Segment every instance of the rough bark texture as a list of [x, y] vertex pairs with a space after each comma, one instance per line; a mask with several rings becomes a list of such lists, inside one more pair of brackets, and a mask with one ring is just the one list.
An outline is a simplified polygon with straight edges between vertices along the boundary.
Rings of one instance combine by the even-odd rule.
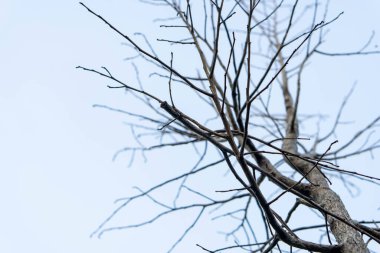
[[[338, 243], [343, 245], [342, 250], [343, 253], [355, 252], [360, 253], [364, 253], [368, 251], [362, 237], [358, 231], [338, 220], [332, 217], [327, 215], [327, 220], [330, 226], [330, 228]], [[325, 209], [348, 221], [352, 223], [353, 222], [348, 213], [346, 209], [344, 204], [338, 195], [332, 190], [327, 187], [316, 187], [311, 191], [312, 195], [311, 197]]]
[[[299, 158], [294, 156], [286, 157], [287, 163], [301, 173], [310, 183], [310, 198], [327, 211], [347, 221], [352, 224], [354, 224], [344, 204], [339, 196], [330, 188], [327, 180], [321, 172], [319, 166], [316, 164], [314, 165]], [[351, 253], [355, 252], [360, 253], [366, 253], [368, 251], [362, 237], [358, 231], [333, 217], [327, 215], [327, 219], [332, 233], [338, 243], [342, 245], [341, 252], [344, 253]], [[288, 90], [288, 88], [285, 84], [284, 89], [284, 95], [287, 114], [287, 139], [283, 143], [283, 149], [294, 154], [299, 154], [297, 149], [298, 125], [297, 119], [293, 119], [295, 115], [292, 98]]]

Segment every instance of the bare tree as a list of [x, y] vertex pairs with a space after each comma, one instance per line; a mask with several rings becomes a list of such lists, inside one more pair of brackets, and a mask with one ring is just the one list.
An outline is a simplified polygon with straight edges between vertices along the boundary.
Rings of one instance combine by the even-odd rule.
[[[136, 154], [169, 147], [182, 148], [193, 147], [198, 160], [191, 169], [146, 190], [138, 189], [138, 194], [121, 200], [121, 205], [93, 233], [99, 236], [108, 231], [140, 227], [156, 221], [162, 217], [186, 210], [194, 210], [196, 215], [193, 221], [168, 251], [172, 251], [210, 210], [218, 210], [220, 215], [213, 218], [237, 219], [240, 223], [226, 235], [234, 238], [235, 244], [223, 246], [217, 249], [207, 249], [207, 245], [196, 245], [205, 252], [220, 252], [239, 249], [250, 252], [287, 252], [298, 249], [314, 252], [368, 252], [380, 244], [380, 232], [375, 221], [356, 221], [350, 215], [340, 197], [332, 188], [332, 183], [340, 180], [346, 185], [352, 185], [351, 178], [358, 178], [368, 183], [379, 184], [380, 179], [342, 168], [338, 166], [340, 160], [371, 152], [379, 147], [379, 140], [372, 141], [371, 132], [379, 125], [379, 116], [360, 130], [352, 133], [351, 137], [342, 144], [337, 144], [336, 135], [341, 124], [342, 112], [353, 90], [344, 98], [333, 125], [328, 132], [320, 131], [318, 126], [323, 123], [321, 115], [301, 113], [301, 90], [305, 82], [303, 75], [315, 55], [330, 57], [375, 54], [380, 52], [369, 50], [373, 37], [358, 51], [330, 53], [322, 49], [327, 32], [326, 27], [338, 20], [341, 14], [329, 15], [328, 4], [317, 0], [304, 3], [300, 1], [220, 0], [187, 1], [173, 0], [143, 0], [148, 4], [170, 7], [174, 16], [157, 20], [162, 28], [172, 31], [170, 38], [159, 38], [158, 42], [171, 44], [172, 53], [163, 57], [155, 51], [149, 40], [144, 37], [142, 42], [123, 32], [85, 4], [81, 3], [84, 8], [121, 37], [136, 51], [137, 55], [127, 58], [134, 61], [140, 60], [157, 68], [151, 75], [162, 82], [147, 87], [140, 82], [139, 68], [133, 63], [139, 85], [134, 85], [121, 80], [104, 66], [100, 70], [79, 66], [78, 68], [97, 74], [114, 82], [108, 88], [125, 90], [144, 105], [149, 112], [131, 112], [102, 105], [96, 106], [126, 114], [138, 146], [124, 148], [117, 153], [130, 151], [132, 163]], [[134, 201], [147, 198], [163, 209], [156, 216], [140, 223], [116, 227], [107, 227], [109, 221]], [[240, 183], [236, 188], [217, 189], [213, 182], [206, 183], [215, 192], [203, 191], [202, 185], [206, 184], [204, 174], [207, 170], [228, 167], [230, 181]], [[171, 203], [166, 203], [153, 195], [169, 185], [179, 185]], [[181, 200], [185, 192], [197, 197], [191, 204]], [[309, 223], [308, 214], [318, 216], [321, 224]], [[300, 206], [311, 211], [300, 215], [293, 215]], [[313, 237], [302, 240], [303, 231], [312, 231]], [[292, 220], [301, 220], [303, 227], [292, 226]], [[251, 215], [254, 209], [260, 210], [261, 216]], [[183, 59], [183, 51], [195, 58]], [[185, 62], [186, 66], [179, 66], [177, 62]], [[153, 145], [145, 146], [153, 141], [157, 142]], [[317, 235], [321, 236], [319, 241], [315, 239]], [[360, 147], [359, 141], [365, 142]]]

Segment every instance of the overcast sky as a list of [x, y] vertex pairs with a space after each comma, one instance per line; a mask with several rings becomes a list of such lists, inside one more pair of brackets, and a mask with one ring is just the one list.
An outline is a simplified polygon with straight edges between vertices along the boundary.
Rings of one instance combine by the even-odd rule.
[[[120, 44], [124, 41], [81, 7], [76, 0], [37, 0], [33, 1], [11, 0], [0, 0], [0, 241], [0, 252], [9, 253], [29, 252], [52, 253], [158, 252], [156, 248], [167, 249], [173, 241], [166, 238], [178, 234], [169, 226], [157, 226], [149, 232], [149, 244], [142, 229], [129, 233], [112, 233], [101, 239], [89, 238], [90, 234], [115, 207], [113, 200], [131, 194], [132, 185], [147, 187], [161, 178], [140, 160], [131, 168], [127, 168], [128, 161], [122, 159], [112, 162], [112, 157], [117, 150], [127, 145], [129, 141], [125, 136], [126, 129], [121, 115], [93, 108], [92, 104], [104, 104], [120, 108], [124, 106], [124, 92], [107, 90], [105, 79], [74, 69], [78, 65], [93, 67], [107, 66], [123, 76], [124, 59], [129, 51]], [[308, 72], [315, 77], [315, 86], [304, 92], [323, 95], [319, 104], [308, 105], [323, 113], [336, 113], [339, 102], [348, 91], [354, 81], [358, 82], [356, 91], [348, 108], [347, 119], [356, 121], [355, 127], [363, 126], [379, 114], [380, 84], [379, 80], [380, 60], [379, 55], [341, 60], [329, 60], [319, 68]], [[333, 1], [331, 11], [346, 11], [341, 20], [332, 26], [326, 49], [341, 51], [360, 48], [373, 31], [377, 32], [374, 38], [374, 45], [380, 44], [380, 2], [376, 0], [356, 1], [351, 1]], [[135, 0], [122, 1], [112, 0], [89, 0], [83, 1], [130, 35], [135, 32], [154, 33], [158, 25], [151, 22], [157, 14], [154, 9]], [[368, 203], [367, 215], [375, 219], [380, 217], [378, 210], [380, 204], [372, 186], [363, 188], [362, 200]], [[379, 158], [372, 161], [368, 155], [354, 164], [350, 164], [350, 169], [360, 166], [366, 173], [379, 176]], [[178, 252], [196, 252], [195, 241], [186, 242]], [[349, 207], [357, 218], [364, 212], [354, 204]], [[176, 165], [182, 158], [178, 157], [165, 163]], [[143, 206], [130, 212], [138, 215]], [[349, 203], [361, 203], [356, 198]], [[327, 82], [331, 82], [326, 86], [318, 86]]]

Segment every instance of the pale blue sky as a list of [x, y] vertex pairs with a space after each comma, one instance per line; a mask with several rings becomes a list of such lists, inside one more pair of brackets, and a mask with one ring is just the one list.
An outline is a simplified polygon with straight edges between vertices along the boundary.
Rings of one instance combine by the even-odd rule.
[[[128, 160], [111, 161], [113, 154], [120, 148], [128, 145], [129, 141], [125, 134], [128, 130], [122, 123], [125, 119], [120, 115], [92, 108], [93, 103], [125, 108], [126, 104], [123, 92], [106, 90], [107, 81], [98, 77], [75, 69], [77, 65], [92, 67], [106, 66], [123, 77], [130, 75], [123, 60], [131, 51], [121, 45], [122, 38], [116, 35], [79, 5], [77, 1], [39, 0], [32, 1], [12, 0], [0, 0], [0, 202], [0, 252], [9, 253], [34, 252], [45, 253], [164, 252], [174, 240], [176, 223], [166, 220], [160, 225], [125, 233], [121, 232], [110, 233], [102, 239], [90, 239], [89, 235], [114, 208], [112, 201], [132, 193], [131, 187], [135, 185], [148, 187], [166, 176], [138, 159], [132, 168], [126, 168]], [[316, 60], [328, 60], [317, 68], [307, 71], [315, 80], [304, 91], [305, 96], [322, 97], [305, 105], [305, 110], [311, 108], [317, 112], [334, 114], [341, 100], [355, 80], [359, 83], [345, 114], [347, 120], [356, 120], [356, 124], [345, 129], [343, 133], [349, 135], [351, 128], [359, 128], [380, 114], [379, 85], [380, 55], [342, 59], [320, 58]], [[341, 51], [360, 48], [374, 29], [377, 33], [373, 44], [380, 44], [380, 2], [376, 0], [350, 1], [332, 1], [332, 12], [346, 11], [344, 16], [332, 26], [326, 49]], [[151, 22], [156, 14], [154, 9], [135, 0], [121, 1], [88, 0], [84, 2], [107, 18], [126, 33], [143, 32], [154, 38], [158, 25]], [[351, 200], [344, 195], [355, 218], [362, 217], [363, 212], [358, 203], [366, 202], [368, 218], [379, 219], [378, 188], [362, 186], [363, 192], [360, 199]], [[368, 155], [353, 163], [346, 164], [350, 170], [359, 167], [366, 173], [379, 176], [379, 158], [371, 161]], [[201, 251], [193, 245], [206, 236], [202, 234], [190, 234], [191, 239], [178, 248], [178, 252], [192, 252]], [[175, 166], [183, 162], [183, 156], [169, 161], [164, 161], [155, 167]], [[141, 204], [127, 214], [138, 218], [145, 206]], [[217, 235], [207, 234], [208, 241], [217, 240]], [[120, 219], [120, 223], [129, 219]]]

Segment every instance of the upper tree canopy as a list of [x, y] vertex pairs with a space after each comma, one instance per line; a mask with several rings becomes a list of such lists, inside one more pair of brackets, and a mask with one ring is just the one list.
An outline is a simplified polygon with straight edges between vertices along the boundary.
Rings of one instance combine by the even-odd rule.
[[[364, 123], [361, 129], [350, 129], [349, 136], [340, 136], [345, 107], [355, 89], [343, 89], [339, 83], [320, 83], [315, 80], [326, 80], [311, 70], [323, 61], [328, 63], [339, 58], [378, 54], [373, 48], [373, 34], [362, 47], [353, 51], [331, 51], [327, 46], [329, 27], [338, 22], [343, 13], [329, 12], [329, 5], [318, 1], [307, 2], [297, 1], [207, 1], [156, 0], [143, 2], [172, 10], [170, 16], [163, 17], [158, 13], [156, 21], [164, 32], [157, 40], [169, 47], [162, 51], [156, 50], [151, 35], [125, 33], [101, 14], [101, 10], [94, 10], [85, 4], [80, 4], [122, 39], [135, 52], [125, 60], [131, 61], [135, 72], [125, 81], [109, 68], [77, 67], [107, 78], [108, 88], [126, 90], [128, 99], [134, 99], [141, 104], [138, 108], [123, 110], [104, 105], [96, 106], [124, 113], [134, 136], [136, 146], [130, 145], [116, 153], [129, 152], [133, 167], [134, 156], [165, 148], [165, 159], [191, 159], [198, 157], [191, 168], [181, 168], [181, 163], [175, 166], [175, 175], [148, 189], [137, 188], [138, 194], [120, 200], [120, 205], [93, 233], [100, 236], [109, 231], [133, 228], [148, 225], [166, 216], [177, 217], [181, 222], [181, 215], [191, 210], [191, 220], [172, 245], [170, 252], [193, 230], [202, 230], [199, 224], [207, 216], [237, 225], [226, 232], [228, 242], [215, 248], [205, 241], [196, 245], [205, 252], [287, 252], [298, 249], [315, 252], [365, 252], [380, 245], [380, 233], [376, 227], [377, 221], [364, 221], [350, 215], [335, 185], [342, 183], [350, 192], [359, 179], [367, 184], [378, 184], [380, 179], [367, 174], [368, 170], [354, 167], [340, 167], [341, 161], [370, 153], [379, 147], [378, 141], [372, 133], [378, 126], [379, 117]], [[121, 226], [110, 226], [109, 221], [140, 198], [148, 200], [159, 207], [156, 214], [142, 222]], [[320, 111], [327, 97], [342, 100], [341, 107], [324, 112]], [[314, 97], [307, 89], [323, 89], [324, 97]], [[160, 162], [147, 159], [158, 171], [173, 170], [173, 168], [156, 166]], [[326, 124], [325, 115], [337, 111], [335, 119]], [[334, 75], [334, 70], [320, 75]], [[368, 200], [363, 197], [363, 207]]]

